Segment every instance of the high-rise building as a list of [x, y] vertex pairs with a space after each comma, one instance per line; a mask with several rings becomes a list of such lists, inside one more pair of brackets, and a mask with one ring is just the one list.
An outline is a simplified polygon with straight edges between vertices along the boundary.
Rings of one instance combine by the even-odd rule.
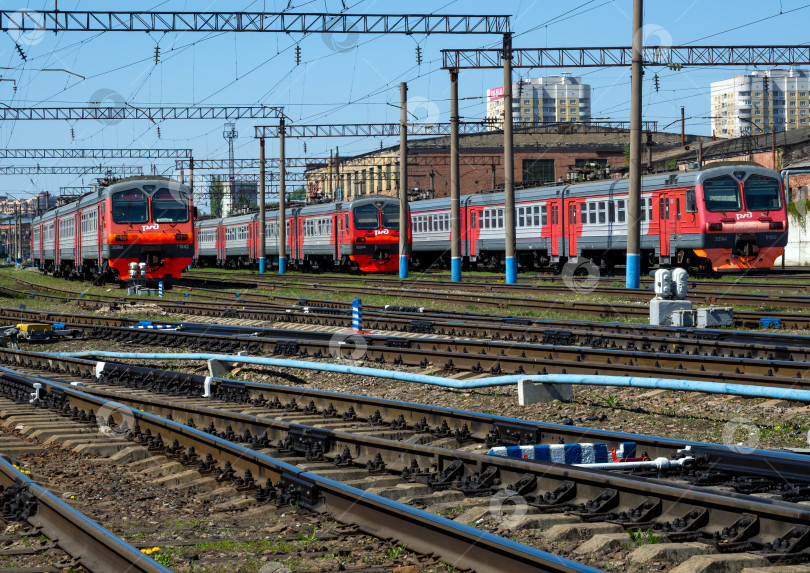
[[810, 97], [810, 76], [807, 70], [782, 69], [755, 71], [748, 75], [741, 75], [711, 84], [712, 131], [717, 137], [730, 138], [738, 137], [743, 135], [785, 131], [810, 126]]
[[[581, 77], [572, 77], [567, 74], [560, 76], [554, 76], [526, 79], [512, 84], [513, 103], [513, 121], [525, 123], [560, 122], [582, 122], [591, 120], [591, 86], [583, 83]], [[493, 124], [493, 129], [501, 128], [503, 119], [503, 86], [487, 90], [487, 107], [486, 116]]]

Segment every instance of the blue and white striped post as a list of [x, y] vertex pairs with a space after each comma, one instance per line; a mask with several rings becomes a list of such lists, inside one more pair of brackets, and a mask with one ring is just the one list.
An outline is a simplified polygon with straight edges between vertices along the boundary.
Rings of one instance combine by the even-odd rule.
[[358, 332], [362, 330], [362, 302], [360, 298], [357, 298], [352, 301], [352, 329]]
[[163, 297], [164, 295], [164, 281], [159, 281], [158, 284], [158, 295], [159, 297]]

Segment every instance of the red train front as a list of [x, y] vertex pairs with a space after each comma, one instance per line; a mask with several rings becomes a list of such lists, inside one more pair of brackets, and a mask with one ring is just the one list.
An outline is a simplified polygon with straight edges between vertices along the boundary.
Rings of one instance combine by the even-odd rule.
[[[701, 244], [693, 249], [696, 255], [710, 261], [712, 270], [721, 271], [735, 271], [751, 269], [773, 268], [775, 260], [783, 254], [787, 239], [787, 215], [782, 182], [777, 172], [754, 165], [740, 165], [730, 168], [726, 167], [710, 168], [699, 173], [695, 186], [695, 198], [697, 205], [696, 222], [702, 239]], [[687, 196], [687, 206], [692, 199]]]
[[179, 278], [183, 270], [190, 265], [193, 254], [193, 205], [189, 188], [173, 180], [151, 177], [140, 179], [130, 179], [107, 187], [105, 191], [109, 222], [106, 237], [110, 252], [109, 265], [113, 273], [125, 280], [132, 276], [130, 262], [138, 266], [138, 276], [150, 279], [166, 279]]
[[193, 254], [193, 205], [189, 188], [173, 180], [154, 176], [130, 178], [107, 186], [84, 196], [73, 202], [47, 212], [33, 220], [32, 254], [36, 264], [43, 271], [67, 278], [95, 280], [127, 280], [134, 277], [157, 280], [179, 278], [182, 272], [191, 262]]
[[[351, 267], [364, 272], [394, 272], [398, 270], [399, 236], [399, 216], [400, 210], [399, 199], [379, 196], [359, 199], [344, 204], [346, 231], [341, 241], [341, 256], [347, 258]], [[408, 245], [411, 240], [410, 225], [408, 231]]]

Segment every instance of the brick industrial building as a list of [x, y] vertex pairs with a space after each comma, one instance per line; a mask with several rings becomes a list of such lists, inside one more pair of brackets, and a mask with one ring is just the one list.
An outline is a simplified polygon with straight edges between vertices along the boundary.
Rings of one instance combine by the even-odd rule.
[[[575, 180], [593, 171], [595, 166], [614, 172], [622, 172], [626, 164], [625, 150], [629, 140], [628, 130], [582, 124], [569, 124], [516, 130], [514, 136], [514, 178], [516, 185]], [[355, 156], [337, 158], [333, 167], [317, 166], [306, 170], [307, 188], [311, 198], [328, 200], [332, 198], [349, 199], [371, 194], [397, 195], [399, 191], [399, 146], [394, 146]], [[503, 186], [503, 136], [502, 131], [460, 136], [460, 194], [473, 194]], [[445, 197], [450, 195], [449, 137], [411, 139], [408, 143], [408, 175], [410, 196], [414, 198]], [[655, 133], [648, 136], [656, 150], [680, 148], [680, 134]], [[700, 137], [688, 135], [687, 144], [696, 144]]]

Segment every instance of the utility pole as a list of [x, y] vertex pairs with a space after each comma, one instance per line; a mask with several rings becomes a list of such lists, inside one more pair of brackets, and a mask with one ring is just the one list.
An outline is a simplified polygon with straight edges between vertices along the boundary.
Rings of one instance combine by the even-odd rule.
[[407, 82], [401, 82], [400, 88], [400, 184], [399, 242], [399, 278], [404, 279], [408, 277], [408, 232], [409, 224], [408, 201], [407, 150]]
[[640, 228], [639, 211], [641, 192], [641, 146], [642, 93], [643, 9], [643, 0], [634, 0], [633, 13], [633, 28], [631, 82], [631, 109], [629, 175], [628, 226], [626, 265], [626, 288], [631, 289], [639, 288], [641, 255], [640, 244]]
[[16, 232], [15, 236], [16, 246], [16, 262], [21, 262], [22, 254], [22, 249], [21, 216], [21, 205], [15, 205], [16, 221]]
[[229, 151], [229, 173], [231, 203], [229, 214], [234, 212], [236, 208], [235, 170], [234, 165], [234, 140], [237, 136], [237, 133], [235, 129], [235, 123], [226, 123], [223, 133], [223, 137], [228, 141]]
[[[328, 172], [327, 187], [326, 191], [328, 196], [330, 200], [335, 201], [336, 199], [333, 194], [333, 184], [332, 180], [333, 174], [333, 153], [330, 149], [330, 154], [328, 162]], [[337, 232], [337, 229], [334, 230]]]
[[450, 69], [451, 89], [450, 93], [451, 105], [450, 120], [451, 124], [450, 147], [450, 201], [451, 207], [450, 211], [451, 233], [451, 282], [461, 282], [462, 261], [460, 231], [460, 192], [459, 169], [459, 121], [458, 98], [458, 69]]
[[505, 33], [503, 39], [504, 105], [504, 193], [505, 253], [505, 284], [515, 284], [517, 276], [515, 212], [513, 149], [512, 84], [512, 40], [511, 33]]
[[259, 138], [260, 149], [259, 158], [260, 163], [259, 168], [259, 235], [259, 250], [258, 254], [259, 262], [259, 273], [262, 274], [266, 271], [266, 224], [265, 201], [265, 138]]
[[285, 121], [283, 116], [279, 120], [279, 211], [278, 254], [278, 274], [285, 274], [286, 270], [286, 200], [285, 196], [286, 190], [285, 179], [286, 175], [285, 140]]
[[685, 107], [681, 106], [681, 147], [685, 147]]
[[343, 188], [341, 183], [340, 168], [339, 151], [339, 147], [336, 146], [335, 150], [335, 154], [334, 165], [336, 186], [335, 193], [336, 191], [335, 201], [343, 201]]
[[190, 157], [189, 164], [189, 188], [191, 193], [193, 194], [194, 190], [194, 162], [193, 157]]

